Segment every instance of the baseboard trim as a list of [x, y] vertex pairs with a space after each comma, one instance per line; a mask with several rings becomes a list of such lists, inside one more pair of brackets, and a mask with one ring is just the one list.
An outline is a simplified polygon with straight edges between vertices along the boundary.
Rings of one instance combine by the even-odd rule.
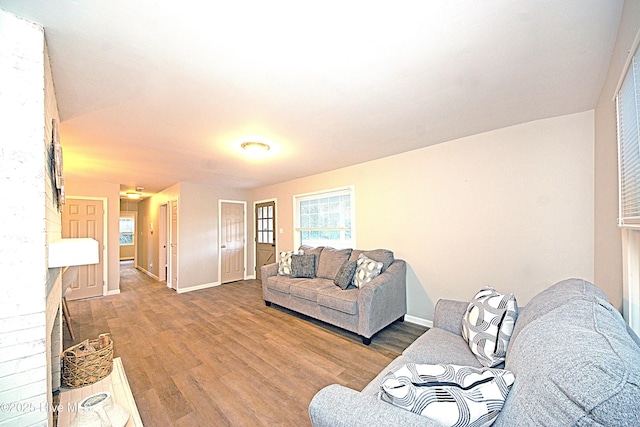
[[179, 294], [180, 294], [189, 292], [199, 290], [205, 289], [221, 285], [221, 283], [219, 282], [213, 282], [209, 283], [193, 286], [186, 288], [180, 288], [175, 291]]
[[107, 296], [116, 295], [120, 294], [120, 289], [116, 289], [118, 290], [111, 290], [107, 291]]
[[144, 273], [148, 276], [156, 280], [157, 281], [159, 281], [159, 277], [145, 269], [139, 266], [136, 268]]
[[429, 328], [433, 328], [433, 322], [429, 320], [409, 315], [405, 315], [405, 321], [422, 326]]

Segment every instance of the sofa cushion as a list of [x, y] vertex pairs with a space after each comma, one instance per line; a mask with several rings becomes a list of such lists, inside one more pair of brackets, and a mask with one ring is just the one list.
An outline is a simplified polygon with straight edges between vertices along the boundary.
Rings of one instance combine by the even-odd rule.
[[267, 288], [271, 290], [287, 294], [291, 293], [290, 292], [290, 286], [294, 283], [299, 282], [304, 279], [293, 279], [288, 276], [272, 276], [267, 278]]
[[[518, 318], [511, 337], [511, 344], [516, 341], [520, 331], [533, 321], [555, 309], [576, 299], [583, 299], [589, 296], [594, 296], [605, 301], [607, 300], [606, 296], [601, 290], [591, 283], [581, 279], [568, 279], [559, 282], [540, 292], [532, 298], [518, 314]], [[507, 352], [507, 359], [509, 356], [509, 349]]]
[[317, 297], [317, 303], [322, 306], [343, 312], [349, 314], [354, 315], [358, 313], [358, 290], [356, 289], [344, 290], [333, 287], [329, 289], [319, 290]]
[[353, 284], [358, 288], [363, 286], [372, 280], [380, 274], [383, 266], [383, 263], [371, 259], [362, 253], [358, 256], [356, 271], [353, 278]]
[[316, 274], [316, 256], [312, 254], [307, 254], [301, 255], [293, 254], [291, 257], [291, 277], [298, 278], [314, 278]]
[[[511, 342], [505, 368], [513, 371], [517, 379], [495, 425], [499, 427], [521, 425], [640, 425], [640, 348], [629, 336], [625, 323], [619, 313], [607, 302], [592, 294], [579, 297], [563, 291], [568, 301], [557, 302], [551, 311], [538, 315], [519, 331], [518, 339]], [[556, 294], [557, 288], [550, 291]]]
[[447, 426], [468, 427], [466, 426], [487, 427], [491, 425], [499, 414], [510, 388], [516, 379], [511, 371], [488, 368], [475, 368], [466, 366], [443, 364], [420, 364], [410, 363], [393, 369], [382, 382], [379, 399], [399, 407], [421, 415]]
[[480, 367], [482, 366], [470, 349], [467, 342], [458, 334], [453, 333], [440, 328], [431, 328], [418, 338], [408, 347], [404, 350], [403, 355], [407, 356], [412, 362], [432, 364], [442, 363]]
[[505, 360], [507, 349], [517, 316], [518, 307], [514, 294], [501, 294], [491, 287], [485, 287], [476, 294], [469, 304], [462, 321], [462, 337], [467, 340], [472, 351], [478, 358], [482, 365], [489, 367], [497, 366]]
[[356, 261], [346, 260], [341, 267], [336, 275], [334, 280], [334, 284], [344, 290], [351, 286], [352, 286], [352, 281], [357, 268], [357, 264]]
[[351, 255], [350, 260], [356, 261], [361, 253], [373, 260], [383, 263], [381, 273], [385, 271], [394, 261], [394, 253], [391, 251], [386, 249], [364, 250], [358, 250], [354, 249]]
[[313, 247], [307, 245], [304, 245], [300, 246], [299, 251], [302, 251], [302, 253], [310, 255], [315, 255], [316, 257], [316, 265], [317, 263], [321, 253], [324, 248], [323, 246]]
[[335, 286], [331, 280], [315, 278], [316, 279], [302, 279], [293, 283], [290, 287], [290, 292], [291, 296], [315, 302], [317, 302], [318, 293], [320, 290], [331, 289], [335, 289]]
[[291, 275], [291, 258], [293, 254], [302, 254], [302, 251], [283, 251], [279, 253], [278, 273], [276, 274], [283, 276], [287, 276]]
[[316, 273], [317, 277], [333, 280], [343, 264], [349, 257], [351, 253], [351, 249], [345, 249], [339, 250], [328, 247], [324, 247], [320, 255], [317, 265], [317, 271]]

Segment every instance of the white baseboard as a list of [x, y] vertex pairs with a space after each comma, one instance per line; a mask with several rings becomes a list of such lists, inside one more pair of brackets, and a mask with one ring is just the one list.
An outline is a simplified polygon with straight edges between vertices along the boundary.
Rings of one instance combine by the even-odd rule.
[[179, 294], [180, 294], [189, 292], [199, 290], [205, 289], [221, 285], [221, 283], [219, 282], [213, 282], [209, 283], [193, 286], [186, 288], [180, 288], [175, 291]]
[[156, 280], [156, 281], [160, 281], [158, 276], [139, 266], [136, 268], [141, 271], [150, 277]]
[[116, 289], [118, 290], [111, 290], [107, 291], [107, 296], [116, 295], [120, 294], [120, 289]]
[[255, 279], [255, 275], [247, 275], [249, 276], [245, 276], [244, 280], [248, 280]]
[[409, 315], [405, 315], [405, 321], [411, 323], [415, 324], [429, 328], [433, 328], [433, 322], [429, 320]]

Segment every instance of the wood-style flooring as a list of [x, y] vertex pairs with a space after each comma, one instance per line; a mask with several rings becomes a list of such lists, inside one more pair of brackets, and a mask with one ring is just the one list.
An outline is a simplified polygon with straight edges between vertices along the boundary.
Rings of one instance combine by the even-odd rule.
[[119, 295], [68, 302], [76, 338], [72, 343], [65, 327], [64, 348], [86, 339], [94, 339], [101, 333], [110, 332], [114, 341], [114, 357], [121, 357], [143, 424], [151, 426], [309, 426], [308, 405], [315, 393], [326, 385], [337, 383], [360, 390], [422, 333], [427, 329], [407, 322], [396, 322], [375, 336], [370, 346], [364, 346], [357, 335], [275, 306], [266, 307], [262, 299], [260, 282], [256, 280], [240, 281], [202, 290], [179, 294], [137, 270], [122, 265]]

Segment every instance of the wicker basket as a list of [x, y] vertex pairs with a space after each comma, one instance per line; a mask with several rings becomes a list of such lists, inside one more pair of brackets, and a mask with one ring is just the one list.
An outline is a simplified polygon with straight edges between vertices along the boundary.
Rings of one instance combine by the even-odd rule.
[[[68, 388], [77, 388], [92, 384], [106, 377], [111, 373], [113, 366], [113, 342], [109, 334], [102, 334], [95, 340], [87, 340], [65, 350], [62, 355], [62, 365], [61, 382], [63, 387]], [[86, 352], [87, 348], [94, 351]]]

